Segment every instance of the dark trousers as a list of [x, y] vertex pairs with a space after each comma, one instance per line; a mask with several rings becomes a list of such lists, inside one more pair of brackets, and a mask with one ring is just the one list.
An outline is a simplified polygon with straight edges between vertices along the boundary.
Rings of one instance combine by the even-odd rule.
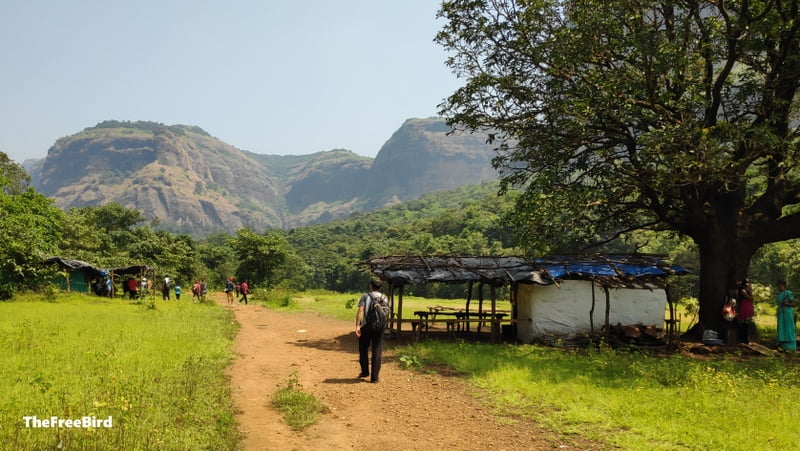
[[246, 306], [247, 304], [248, 306], [248, 300], [247, 295], [246, 293], [242, 293], [242, 296], [240, 300], [239, 298], [239, 302], [240, 304], [243, 300]]
[[752, 320], [737, 320], [737, 343], [748, 343], [751, 341], [750, 332]]
[[[372, 381], [378, 381], [381, 365], [384, 329], [373, 329], [365, 327], [361, 329], [361, 335], [359, 338], [359, 361], [361, 369], [361, 374], [369, 374]], [[370, 368], [368, 352], [371, 346], [372, 352], [371, 363], [372, 371], [370, 374]]]

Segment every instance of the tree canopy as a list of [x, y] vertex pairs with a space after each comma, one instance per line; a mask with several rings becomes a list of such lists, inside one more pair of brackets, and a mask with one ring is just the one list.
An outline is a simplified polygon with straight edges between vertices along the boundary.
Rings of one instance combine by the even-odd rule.
[[7, 299], [19, 288], [35, 288], [43, 279], [43, 273], [47, 270], [41, 266], [42, 259], [56, 251], [60, 237], [62, 213], [53, 204], [51, 200], [38, 193], [31, 187], [27, 187], [28, 176], [21, 168], [10, 160], [5, 153], [0, 152], [0, 230], [3, 236], [0, 242], [0, 299]]
[[435, 40], [451, 53], [448, 64], [466, 82], [442, 104], [442, 111], [456, 127], [490, 130], [499, 153], [493, 164], [502, 171], [504, 186], [524, 188], [516, 207], [519, 230], [529, 238], [541, 237], [542, 246], [555, 246], [566, 241], [602, 241], [639, 228], [675, 230], [691, 238], [698, 246], [700, 257], [700, 317], [704, 327], [719, 328], [725, 289], [746, 276], [750, 259], [763, 244], [800, 237], [800, 176], [795, 96], [800, 78], [798, 2], [781, 0], [749, 1], [661, 1], [445, 0], [438, 15], [448, 21]]
[[6, 194], [20, 194], [28, 187], [31, 181], [30, 177], [21, 166], [10, 159], [6, 153], [0, 151], [0, 185]]

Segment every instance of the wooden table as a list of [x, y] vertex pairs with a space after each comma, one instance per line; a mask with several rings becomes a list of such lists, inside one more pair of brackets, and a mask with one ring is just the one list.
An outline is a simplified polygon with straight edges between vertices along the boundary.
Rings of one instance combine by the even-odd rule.
[[[499, 323], [509, 314], [506, 312], [495, 312], [493, 317], [491, 312], [469, 312], [462, 309], [443, 308], [437, 307], [429, 307], [427, 311], [415, 311], [414, 313], [419, 319], [416, 325], [412, 324], [412, 328], [416, 331], [417, 335], [421, 334], [423, 328], [427, 333], [431, 323], [440, 322], [445, 322], [447, 331], [469, 331], [469, 323], [473, 322], [478, 323], [477, 332], [480, 332], [481, 325], [488, 321], [495, 321]], [[452, 317], [452, 319], [437, 320], [437, 316], [441, 316]]]

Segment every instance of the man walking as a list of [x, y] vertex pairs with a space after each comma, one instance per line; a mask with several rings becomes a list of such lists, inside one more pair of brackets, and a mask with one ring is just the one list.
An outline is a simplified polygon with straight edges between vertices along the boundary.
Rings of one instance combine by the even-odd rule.
[[[360, 378], [364, 378], [370, 375], [370, 382], [375, 383], [379, 382], [379, 377], [381, 366], [383, 339], [385, 324], [381, 327], [376, 327], [368, 325], [365, 320], [368, 311], [372, 308], [388, 307], [388, 301], [384, 295], [380, 292], [381, 282], [379, 279], [374, 279], [370, 282], [369, 291], [360, 298], [358, 306], [359, 306], [356, 318], [356, 334], [358, 338], [359, 348]], [[372, 371], [370, 374], [369, 358], [368, 354], [370, 347], [372, 351], [371, 365]]]

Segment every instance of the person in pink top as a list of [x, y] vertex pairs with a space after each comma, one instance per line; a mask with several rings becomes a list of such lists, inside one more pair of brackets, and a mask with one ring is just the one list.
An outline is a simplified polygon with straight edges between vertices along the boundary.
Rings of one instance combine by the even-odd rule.
[[246, 281], [246, 280], [241, 282], [240, 287], [241, 298], [239, 301], [240, 304], [243, 300], [246, 306], [248, 303], [247, 295], [249, 292], [249, 287]]
[[752, 294], [752, 288], [749, 280], [743, 280], [737, 286], [737, 310], [736, 319], [738, 328], [737, 341], [741, 343], [750, 343], [750, 329], [754, 327], [754, 317], [755, 315]]

